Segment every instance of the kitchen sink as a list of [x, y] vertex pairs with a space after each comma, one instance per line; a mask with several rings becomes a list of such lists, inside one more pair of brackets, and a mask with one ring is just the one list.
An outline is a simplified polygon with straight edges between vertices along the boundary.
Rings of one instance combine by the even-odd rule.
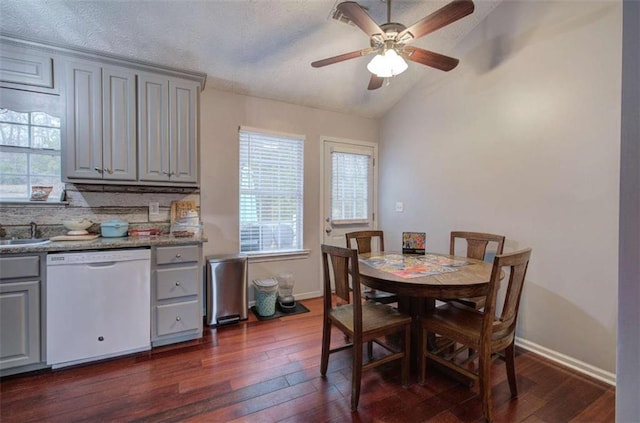
[[50, 240], [46, 238], [32, 238], [30, 239], [0, 239], [0, 248], [4, 247], [27, 246], [31, 246], [35, 245], [46, 244], [50, 242]]

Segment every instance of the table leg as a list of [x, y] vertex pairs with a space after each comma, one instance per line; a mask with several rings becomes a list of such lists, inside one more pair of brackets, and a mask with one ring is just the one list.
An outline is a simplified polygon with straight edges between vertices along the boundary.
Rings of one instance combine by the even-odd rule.
[[[398, 309], [402, 312], [410, 315], [412, 319], [411, 338], [411, 357], [412, 367], [417, 368], [418, 358], [420, 353], [420, 341], [422, 333], [419, 317], [424, 313], [435, 308], [435, 300], [431, 298], [411, 297], [398, 297]], [[432, 349], [435, 345], [435, 340], [433, 336], [430, 336], [427, 342], [428, 348]]]
[[[398, 307], [399, 311], [409, 314], [412, 318], [411, 339], [411, 359], [412, 369], [418, 371], [418, 358], [421, 353], [420, 349], [422, 332], [419, 317], [423, 314], [435, 308], [435, 299], [430, 298], [412, 297], [398, 297]], [[468, 386], [472, 386], [474, 381], [451, 369], [441, 366], [436, 363], [429, 362], [428, 365], [451, 377], [459, 382]], [[437, 345], [435, 335], [429, 333], [427, 341], [427, 348], [431, 350], [435, 349]]]

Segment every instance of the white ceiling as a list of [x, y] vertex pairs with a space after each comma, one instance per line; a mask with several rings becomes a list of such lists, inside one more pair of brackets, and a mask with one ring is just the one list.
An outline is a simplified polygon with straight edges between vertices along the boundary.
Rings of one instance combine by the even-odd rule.
[[[376, 91], [366, 90], [370, 75], [366, 69], [370, 57], [363, 57], [317, 69], [309, 65], [313, 61], [368, 47], [369, 39], [359, 28], [331, 19], [331, 13], [340, 0], [113, 0], [90, 1], [69, 0], [0, 0], [0, 31], [12, 35], [91, 49], [174, 67], [208, 73], [207, 86], [243, 94], [368, 117], [380, 117], [422, 78], [436, 78], [442, 72], [411, 62], [407, 71]], [[475, 13], [416, 41], [413, 45], [455, 57], [453, 50], [458, 41], [490, 13], [500, 0], [475, 0]], [[449, 0], [392, 0], [391, 20], [409, 25], [447, 4]], [[379, 0], [358, 0], [378, 24], [386, 23], [386, 4]]]

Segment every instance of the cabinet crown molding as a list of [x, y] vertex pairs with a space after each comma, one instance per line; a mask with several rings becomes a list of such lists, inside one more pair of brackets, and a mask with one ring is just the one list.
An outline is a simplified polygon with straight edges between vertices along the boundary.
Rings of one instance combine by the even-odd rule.
[[3, 44], [43, 51], [45, 52], [83, 59], [96, 61], [102, 64], [128, 67], [139, 71], [146, 72], [160, 73], [172, 77], [177, 77], [195, 81], [199, 83], [201, 92], [205, 87], [207, 74], [202, 72], [193, 71], [175, 68], [141, 60], [132, 59], [125, 57], [90, 49], [26, 38], [0, 31], [0, 50]]

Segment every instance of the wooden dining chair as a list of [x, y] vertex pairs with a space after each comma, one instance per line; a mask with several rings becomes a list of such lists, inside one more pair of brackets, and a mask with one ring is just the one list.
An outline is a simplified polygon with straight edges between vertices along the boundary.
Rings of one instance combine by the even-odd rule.
[[[475, 310], [452, 302], [445, 304], [425, 313], [420, 319], [422, 329], [420, 338], [421, 352], [419, 359], [419, 383], [424, 385], [426, 364], [429, 359], [479, 382], [479, 390], [485, 419], [490, 422], [492, 418], [491, 393], [491, 362], [502, 352], [506, 365], [507, 377], [512, 397], [517, 397], [517, 389], [515, 371], [515, 353], [514, 340], [520, 300], [531, 252], [531, 248], [496, 256], [494, 260], [484, 311]], [[496, 299], [502, 272], [507, 269], [510, 271], [508, 284], [500, 315], [496, 316]], [[427, 336], [439, 335], [435, 347], [428, 349]], [[472, 355], [466, 354], [467, 350], [474, 350]]]
[[[374, 239], [377, 240], [378, 246], [377, 251], [384, 251], [384, 235], [382, 230], [367, 230], [365, 231], [360, 231], [350, 232], [345, 234], [347, 248], [353, 248], [354, 241], [359, 254], [363, 254], [372, 252], [372, 247]], [[364, 293], [365, 299], [387, 304], [396, 303], [398, 300], [397, 295], [379, 290], [370, 289], [366, 289]]]
[[[505, 236], [501, 235], [486, 233], [458, 231], [452, 231], [450, 237], [450, 254], [455, 256], [455, 247], [456, 239], [465, 239], [467, 244], [466, 257], [484, 261], [486, 257], [487, 248], [490, 243], [496, 247], [496, 255], [502, 254], [505, 240]], [[461, 298], [449, 301], [455, 301], [478, 310], [484, 308], [486, 296], [478, 297]]]
[[[351, 407], [354, 412], [358, 407], [362, 371], [396, 360], [401, 360], [401, 379], [403, 387], [407, 386], [409, 377], [411, 317], [398, 311], [389, 305], [361, 300], [359, 272], [357, 250], [327, 245], [321, 245], [324, 279], [324, 308], [321, 365], [321, 375], [326, 377], [329, 355], [348, 348], [352, 348], [352, 374]], [[375, 359], [371, 358], [363, 364], [363, 346], [372, 342], [382, 346], [387, 353]], [[331, 349], [331, 333], [332, 325], [341, 330], [350, 342]], [[402, 339], [399, 351], [384, 343], [383, 337], [398, 333]], [[335, 305], [332, 293], [332, 277], [335, 288], [335, 296], [341, 300], [341, 305]]]

